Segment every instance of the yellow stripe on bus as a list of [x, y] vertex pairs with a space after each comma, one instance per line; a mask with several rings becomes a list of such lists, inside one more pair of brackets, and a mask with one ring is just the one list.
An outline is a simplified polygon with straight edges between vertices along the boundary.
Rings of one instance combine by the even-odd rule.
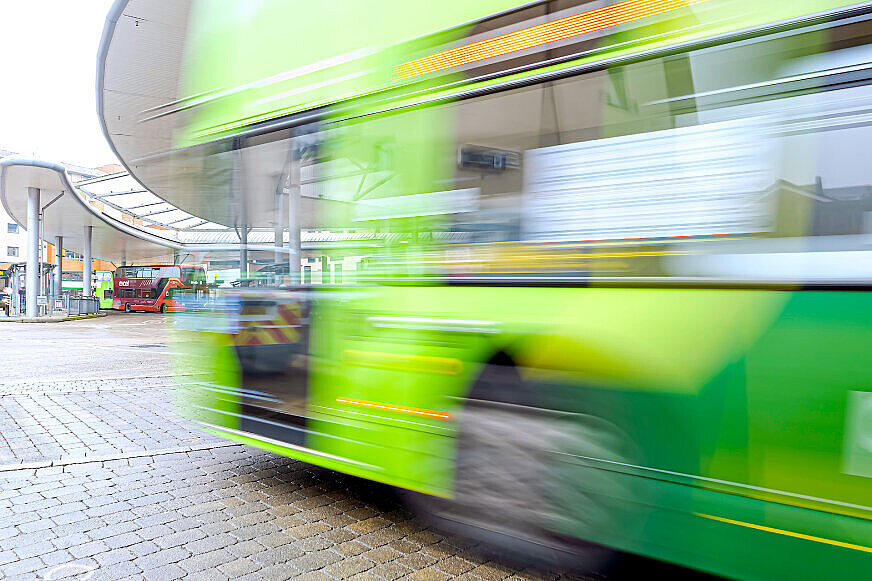
[[701, 513], [694, 513], [698, 516], [713, 520], [745, 527], [783, 535], [822, 543], [840, 547], [872, 553], [872, 547], [868, 547], [804, 534], [740, 521], [730, 519]]
[[355, 350], [345, 350], [344, 355], [345, 359], [348, 364], [361, 366], [412, 372], [431, 373], [445, 375], [457, 375], [463, 370], [463, 364], [459, 359], [430, 356], [422, 356]]

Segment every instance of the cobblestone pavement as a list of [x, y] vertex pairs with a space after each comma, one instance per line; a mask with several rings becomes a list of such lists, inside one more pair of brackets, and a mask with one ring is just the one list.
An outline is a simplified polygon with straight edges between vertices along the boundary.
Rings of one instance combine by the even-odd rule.
[[459, 538], [429, 529], [404, 509], [389, 488], [209, 436], [174, 415], [162, 317], [155, 315], [114, 315], [107, 318], [47, 325], [3, 324], [3, 358], [8, 371], [0, 385], [0, 579], [286, 579], [294, 577], [314, 579], [569, 579], [571, 575], [525, 568], [499, 560]]

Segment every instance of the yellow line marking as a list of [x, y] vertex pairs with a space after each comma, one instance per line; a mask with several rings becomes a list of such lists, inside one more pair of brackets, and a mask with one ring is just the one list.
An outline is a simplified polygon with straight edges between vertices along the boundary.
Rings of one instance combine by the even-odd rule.
[[336, 402], [372, 408], [383, 409], [391, 411], [433, 418], [445, 421], [451, 420], [451, 416], [448, 412], [422, 409], [370, 401], [339, 397]]
[[872, 553], [872, 547], [862, 546], [804, 534], [760, 525], [699, 513], [694, 513], [698, 516], [713, 520], [745, 527], [788, 536], [822, 543], [861, 551]]
[[343, 353], [348, 364], [415, 372], [432, 373], [446, 375], [457, 375], [463, 370], [463, 364], [459, 359], [430, 356], [420, 356], [356, 350], [347, 350]]

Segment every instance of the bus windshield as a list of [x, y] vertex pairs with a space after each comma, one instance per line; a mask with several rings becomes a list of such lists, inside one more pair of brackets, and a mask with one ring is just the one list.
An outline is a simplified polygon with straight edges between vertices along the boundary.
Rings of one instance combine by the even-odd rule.
[[116, 277], [119, 278], [159, 279], [164, 278], [181, 278], [180, 266], [137, 266], [135, 267], [119, 267], [116, 271]]

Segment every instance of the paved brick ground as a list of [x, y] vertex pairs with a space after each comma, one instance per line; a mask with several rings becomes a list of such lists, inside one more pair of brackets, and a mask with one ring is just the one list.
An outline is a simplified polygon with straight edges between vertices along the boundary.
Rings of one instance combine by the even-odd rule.
[[174, 415], [162, 316], [113, 316], [103, 319], [47, 325], [3, 324], [5, 377], [0, 382], [0, 579], [286, 579], [294, 577], [317, 579], [567, 579], [567, 573], [526, 569], [494, 558], [464, 540], [428, 529], [405, 510], [388, 488], [208, 436]]
[[172, 404], [172, 388], [165, 384], [133, 388], [120, 386], [117, 391], [106, 388], [90, 391], [84, 391], [1, 394], [3, 405], [0, 409], [0, 465], [75, 457], [79, 458], [123, 454], [174, 448], [216, 440], [174, 415]]
[[[297, 576], [315, 579], [480, 579], [559, 578], [559, 574], [525, 570], [495, 561], [462, 540], [430, 531], [401, 507], [385, 487], [241, 446], [228, 446], [200, 451], [1, 472], [0, 478], [0, 573], [11, 578], [39, 578], [56, 565], [69, 564], [95, 569], [94, 579], [174, 579], [185, 577], [200, 579], [286, 579]], [[80, 573], [83, 569], [70, 567], [58, 573]]]

